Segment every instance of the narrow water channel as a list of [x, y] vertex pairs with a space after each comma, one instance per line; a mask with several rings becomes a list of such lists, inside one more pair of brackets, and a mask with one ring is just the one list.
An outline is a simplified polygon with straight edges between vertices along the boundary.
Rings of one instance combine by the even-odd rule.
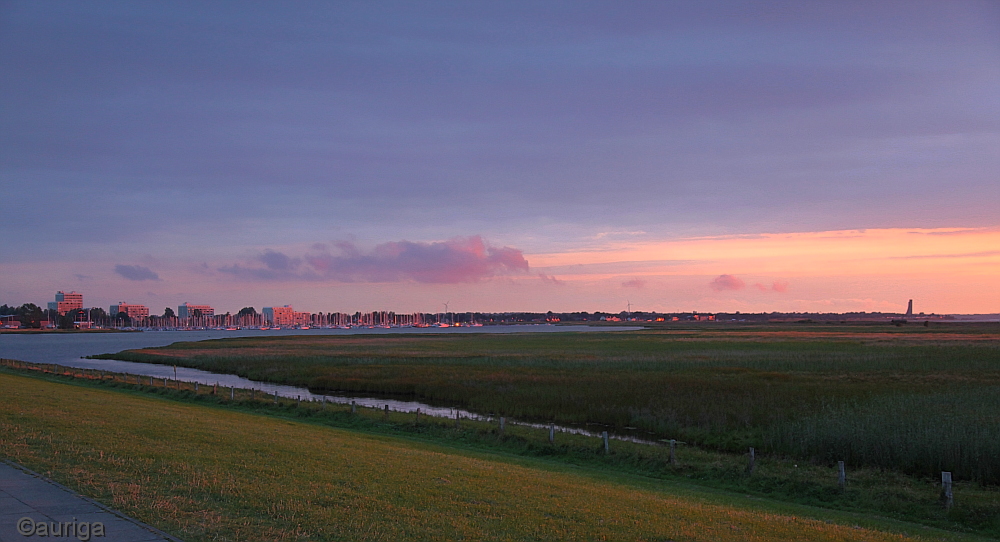
[[[456, 416], [474, 420], [491, 421], [495, 418], [489, 415], [457, 408], [403, 400], [387, 396], [325, 395], [314, 394], [306, 388], [251, 380], [235, 375], [209, 372], [190, 368], [116, 360], [90, 359], [81, 356], [169, 344], [182, 340], [199, 340], [246, 335], [233, 333], [194, 333], [187, 335], [175, 332], [155, 332], [151, 333], [105, 334], [69, 334], [48, 336], [22, 336], [0, 335], [0, 357], [38, 363], [54, 363], [68, 367], [84, 368], [210, 385], [258, 390], [267, 394], [307, 401], [325, 401], [342, 404], [355, 402], [358, 406], [381, 409], [388, 405], [390, 410], [400, 412], [419, 412], [428, 416], [452, 418]], [[486, 333], [580, 331], [629, 331], [641, 329], [637, 327], [596, 328], [584, 326], [493, 326], [495, 330], [488, 327], [476, 328]], [[640, 443], [657, 444], [639, 434], [618, 432], [612, 433], [610, 428], [599, 425], [577, 426], [556, 426], [555, 431], [600, 438], [602, 430], [609, 430], [609, 438]], [[522, 426], [547, 429], [550, 425], [519, 421], [508, 418], [505, 423]], [[345, 330], [329, 330], [343, 334]]]
[[[106, 371], [173, 380], [241, 389], [254, 389], [270, 395], [306, 401], [325, 401], [340, 404], [349, 404], [353, 402], [362, 407], [384, 409], [387, 405], [391, 411], [413, 413], [419, 409], [422, 415], [445, 418], [462, 418], [483, 421], [496, 421], [494, 416], [462, 409], [436, 405], [415, 401], [402, 400], [390, 396], [315, 394], [306, 388], [251, 380], [237, 375], [216, 373], [191, 368], [126, 361], [82, 358], [64, 366]], [[601, 438], [601, 431], [609, 430], [609, 438], [645, 444], [660, 444], [640, 436], [611, 432], [610, 428], [595, 424], [589, 428], [583, 427], [555, 425], [554, 431]], [[527, 422], [507, 418], [505, 423], [548, 430], [551, 425]]]

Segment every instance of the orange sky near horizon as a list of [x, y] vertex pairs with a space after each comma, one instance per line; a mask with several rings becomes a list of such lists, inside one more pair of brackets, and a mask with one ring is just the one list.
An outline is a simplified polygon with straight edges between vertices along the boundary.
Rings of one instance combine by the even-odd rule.
[[[1000, 228], [942, 228], [928, 229], [894, 228], [691, 238], [673, 240], [616, 242], [574, 251], [527, 255], [533, 269], [580, 288], [637, 286], [635, 298], [652, 289], [674, 291], [673, 298], [716, 310], [801, 311], [898, 310], [907, 296], [921, 298], [928, 312], [977, 313], [1000, 312], [1000, 290], [995, 284], [1000, 274]], [[714, 285], [711, 281], [724, 274], [735, 278]]]
[[730, 272], [757, 273], [789, 273], [796, 276], [813, 275], [932, 274], [947, 272], [966, 274], [997, 273], [1000, 269], [1000, 229], [964, 228], [908, 229], [899, 228], [707, 237], [657, 241], [624, 242], [574, 251], [529, 255], [532, 268], [568, 270], [567, 266], [584, 266], [666, 261], [672, 264], [656, 269], [655, 274], [701, 274], [725, 267]]

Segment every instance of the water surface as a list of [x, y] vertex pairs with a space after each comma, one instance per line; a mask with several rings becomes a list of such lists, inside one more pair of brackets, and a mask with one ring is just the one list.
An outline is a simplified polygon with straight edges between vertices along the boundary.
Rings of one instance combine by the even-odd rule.
[[0, 358], [4, 358], [43, 363], [55, 363], [68, 366], [81, 366], [79, 359], [86, 356], [117, 352], [130, 349], [164, 346], [177, 342], [184, 342], [223, 338], [301, 335], [344, 335], [367, 334], [458, 334], [481, 333], [492, 334], [614, 331], [635, 331], [642, 327], [601, 327], [581, 325], [564, 326], [544, 325], [498, 325], [496, 326], [437, 328], [371, 328], [287, 330], [239, 330], [155, 331], [108, 333], [0, 333]]
[[[636, 331], [642, 327], [608, 327], [533, 325], [508, 325], [471, 328], [381, 328], [286, 330], [254, 330], [152, 331], [121, 333], [72, 333], [0, 334], [0, 357], [39, 363], [49, 363], [72, 367], [102, 370], [144, 377], [164, 378], [208, 385], [258, 390], [266, 394], [307, 401], [325, 401], [344, 404], [355, 402], [358, 406], [405, 412], [419, 412], [428, 416], [473, 419], [491, 421], [493, 416], [451, 407], [388, 397], [314, 394], [306, 388], [251, 380], [237, 375], [216, 373], [191, 368], [116, 360], [87, 359], [83, 356], [117, 352], [130, 349], [164, 346], [175, 343], [223, 338], [292, 335], [339, 335], [419, 333], [423, 334], [626, 331]], [[599, 437], [599, 433], [584, 427], [555, 426], [556, 431]], [[634, 435], [615, 435], [611, 438], [641, 442], [646, 441]], [[549, 426], [511, 420], [507, 423], [541, 428]]]

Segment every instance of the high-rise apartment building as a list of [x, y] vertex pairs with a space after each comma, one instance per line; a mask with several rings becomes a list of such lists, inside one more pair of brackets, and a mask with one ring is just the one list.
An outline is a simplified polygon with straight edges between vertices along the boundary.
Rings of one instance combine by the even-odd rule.
[[295, 313], [293, 308], [289, 304], [282, 307], [265, 307], [261, 310], [265, 321], [271, 325], [284, 326], [290, 326], [295, 324]]
[[214, 316], [214, 308], [207, 305], [193, 305], [186, 302], [178, 307], [177, 317], [184, 318], [194, 317], [195, 315], [194, 311], [200, 311], [200, 316]]
[[129, 304], [122, 302], [118, 304], [110, 306], [109, 315], [114, 319], [119, 313], [124, 312], [130, 318], [147, 318], [149, 315], [149, 308], [143, 305]]
[[58, 291], [55, 296], [55, 301], [47, 303], [49, 311], [57, 311], [59, 315], [64, 315], [68, 312], [74, 310], [83, 309], [82, 294], [75, 292], [66, 293], [62, 291]]

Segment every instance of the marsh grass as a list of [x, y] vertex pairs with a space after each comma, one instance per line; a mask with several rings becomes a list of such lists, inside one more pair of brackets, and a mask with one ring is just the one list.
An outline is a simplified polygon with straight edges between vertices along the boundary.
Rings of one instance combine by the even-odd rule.
[[175, 344], [165, 347], [122, 352], [99, 357], [180, 365], [278, 383], [308, 386], [312, 391], [394, 395], [532, 421], [566, 424], [599, 424], [622, 430], [629, 427], [652, 438], [675, 438], [717, 450], [736, 452], [751, 447], [803, 459], [835, 460], [929, 476], [950, 468], [958, 477], [1000, 485], [1000, 459], [994, 422], [1000, 418], [1000, 402], [989, 400], [1000, 392], [1000, 340], [997, 326], [937, 325], [927, 328], [800, 326], [671, 329], [637, 332], [548, 334], [412, 336], [405, 335], [242, 338]]
[[949, 471], [960, 478], [982, 480], [995, 483], [1000, 479], [1000, 387], [954, 387], [945, 391], [925, 394], [900, 394], [875, 396], [866, 400], [830, 404], [815, 414], [773, 426], [765, 432], [771, 449], [780, 450], [799, 457], [809, 457], [819, 461], [845, 460], [851, 464], [892, 466], [904, 472]]

